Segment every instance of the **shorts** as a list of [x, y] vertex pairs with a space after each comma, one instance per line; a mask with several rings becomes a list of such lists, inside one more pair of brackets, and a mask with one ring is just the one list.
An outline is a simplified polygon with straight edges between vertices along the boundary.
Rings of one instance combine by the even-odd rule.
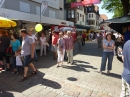
[[52, 45], [51, 48], [53, 52], [57, 52], [57, 46]]
[[5, 60], [2, 58], [4, 57], [6, 61], [6, 63], [10, 64], [10, 57], [5, 55], [7, 54], [4, 52], [0, 52], [0, 61], [1, 61]]
[[23, 59], [23, 65], [24, 67], [28, 67], [29, 64], [33, 62], [32, 61], [31, 55], [28, 55], [23, 57], [24, 61]]

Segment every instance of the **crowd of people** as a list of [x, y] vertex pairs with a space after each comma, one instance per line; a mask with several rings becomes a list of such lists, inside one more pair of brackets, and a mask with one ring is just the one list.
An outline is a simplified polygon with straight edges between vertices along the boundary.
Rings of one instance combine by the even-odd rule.
[[[18, 38], [17, 34], [12, 34], [10, 35], [7, 31], [3, 30], [0, 30], [0, 71], [2, 70], [11, 71], [12, 69], [12, 74], [14, 74], [18, 75], [19, 73], [20, 68], [25, 71], [24, 72], [23, 77], [19, 80], [20, 82], [24, 81], [28, 78], [28, 67], [30, 66], [32, 70], [31, 74], [29, 76], [32, 76], [37, 74], [37, 70], [33, 64], [32, 61], [33, 59], [37, 61], [38, 61], [38, 57], [36, 52], [35, 47], [36, 42], [38, 39], [35, 35], [33, 35], [31, 31], [27, 32], [25, 29], [21, 29], [20, 32], [20, 37]], [[98, 42], [98, 46], [99, 48], [103, 48], [102, 60], [100, 70], [101, 75], [106, 68], [106, 62], [108, 59], [107, 73], [110, 74], [110, 70], [112, 70], [112, 64], [115, 48], [115, 41], [123, 41], [124, 39], [125, 44], [123, 50], [123, 56], [122, 58], [124, 62], [124, 69], [122, 75], [122, 90], [121, 97], [126, 97], [123, 95], [129, 95], [130, 84], [130, 80], [129, 75], [130, 75], [130, 71], [129, 60], [130, 62], [129, 56], [128, 56], [130, 52], [129, 50], [130, 44], [129, 46], [130, 38], [130, 27], [128, 27], [128, 31], [125, 33], [124, 38], [118, 32], [115, 34], [112, 33], [114, 32], [108, 33], [102, 33], [94, 34], [93, 32], [93, 37], [94, 38], [90, 37], [90, 41], [92, 39], [96, 39]], [[46, 52], [48, 47], [50, 46], [54, 56], [54, 60], [57, 60], [57, 68], [61, 66], [62, 65], [64, 61], [64, 56], [65, 58], [67, 54], [67, 60], [68, 58], [67, 64], [69, 64], [73, 65], [73, 54], [75, 39], [77, 42], [79, 52], [81, 49], [81, 45], [84, 46], [85, 44], [86, 33], [82, 33], [82, 36], [79, 32], [77, 35], [76, 40], [73, 36], [71, 31], [61, 31], [58, 35], [56, 31], [52, 31], [51, 36], [50, 35], [51, 42], [49, 42], [45, 34], [46, 33], [41, 33], [40, 38], [39, 38], [41, 48], [40, 49], [40, 56], [43, 56], [43, 50], [44, 52], [44, 56], [46, 56]], [[5, 58], [6, 65], [4, 64], [4, 60]], [[12, 61], [9, 60], [12, 59]], [[127, 88], [127, 92], [126, 90]]]
[[[39, 38], [34, 35], [33, 36], [32, 30], [28, 31], [28, 33], [25, 29], [21, 29], [19, 34], [21, 35], [19, 37], [17, 32], [17, 34], [11, 34], [4, 30], [0, 30], [0, 70], [12, 71], [12, 74], [14, 74], [18, 75], [20, 70], [24, 70], [24, 74], [20, 81], [21, 82], [27, 79], [28, 75], [28, 66], [30, 66], [32, 70], [32, 74], [31, 72], [30, 76], [37, 74], [37, 71], [35, 67], [32, 62], [33, 60], [38, 61], [38, 56], [36, 51], [35, 49], [38, 39], [40, 42], [40, 54], [41, 58], [44, 54], [45, 57], [47, 54], [47, 48], [48, 50], [51, 46], [51, 51], [52, 51], [54, 56], [54, 60], [57, 60], [57, 68], [61, 66], [62, 65], [65, 58], [65, 56], [68, 61], [67, 63], [72, 65], [73, 63], [73, 55], [74, 43], [77, 39], [78, 45], [78, 49], [81, 50], [81, 45], [85, 46], [85, 41], [86, 35], [84, 32], [81, 36], [81, 34], [78, 34], [77, 37], [73, 37], [72, 32], [70, 31], [61, 31], [58, 35], [56, 31], [52, 31], [51, 35], [50, 36], [51, 42], [49, 42], [47, 38], [45, 33], [41, 33]], [[4, 61], [5, 58], [5, 63]]]

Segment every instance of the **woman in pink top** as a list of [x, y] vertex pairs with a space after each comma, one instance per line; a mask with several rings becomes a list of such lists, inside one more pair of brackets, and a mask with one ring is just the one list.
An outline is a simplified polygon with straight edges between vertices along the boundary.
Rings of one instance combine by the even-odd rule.
[[45, 33], [42, 33], [40, 39], [41, 49], [40, 56], [42, 56], [43, 52], [43, 48], [44, 50], [44, 56], [46, 56], [46, 45], [47, 43], [46, 38], [44, 34]]
[[58, 63], [57, 61], [57, 67], [61, 66], [60, 63], [64, 64], [63, 63], [65, 51], [65, 40], [63, 38], [63, 34], [61, 33], [59, 33], [58, 46], [57, 52], [58, 54], [58, 61], [57, 59]]

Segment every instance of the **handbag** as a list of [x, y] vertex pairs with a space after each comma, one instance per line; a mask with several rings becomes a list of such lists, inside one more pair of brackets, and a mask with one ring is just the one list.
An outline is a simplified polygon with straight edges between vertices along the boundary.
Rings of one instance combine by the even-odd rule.
[[12, 54], [12, 48], [10, 47], [8, 47], [6, 51], [6, 56], [9, 56], [9, 58]]
[[23, 65], [22, 60], [20, 56], [16, 56], [16, 66], [22, 66]]

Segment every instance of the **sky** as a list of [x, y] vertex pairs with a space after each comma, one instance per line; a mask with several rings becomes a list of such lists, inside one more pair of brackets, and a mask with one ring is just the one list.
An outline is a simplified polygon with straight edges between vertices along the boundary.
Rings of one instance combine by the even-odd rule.
[[107, 14], [105, 15], [109, 18], [107, 19], [111, 19], [113, 15], [113, 13], [108, 13], [108, 11], [104, 9], [101, 8], [103, 4], [101, 1], [101, 4], [95, 4], [98, 5], [99, 9], [99, 13], [102, 14]]

